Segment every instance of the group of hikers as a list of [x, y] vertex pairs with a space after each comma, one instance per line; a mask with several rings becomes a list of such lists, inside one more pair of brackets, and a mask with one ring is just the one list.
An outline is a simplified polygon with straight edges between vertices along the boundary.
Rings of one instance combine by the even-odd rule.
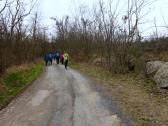
[[46, 66], [51, 65], [52, 65], [53, 61], [54, 59], [58, 65], [61, 61], [62, 66], [63, 65], [65, 65], [65, 69], [67, 69], [69, 58], [69, 54], [65, 52], [66, 53], [53, 52], [51, 53], [49, 53], [45, 54], [44, 59]]

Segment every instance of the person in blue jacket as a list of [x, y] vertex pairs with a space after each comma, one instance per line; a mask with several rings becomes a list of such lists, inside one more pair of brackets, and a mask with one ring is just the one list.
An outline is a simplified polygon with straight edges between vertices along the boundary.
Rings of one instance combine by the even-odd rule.
[[47, 67], [49, 62], [52, 66], [53, 55], [50, 53], [46, 54], [45, 53], [44, 60]]
[[56, 61], [58, 65], [60, 61], [60, 55], [58, 51], [56, 54]]

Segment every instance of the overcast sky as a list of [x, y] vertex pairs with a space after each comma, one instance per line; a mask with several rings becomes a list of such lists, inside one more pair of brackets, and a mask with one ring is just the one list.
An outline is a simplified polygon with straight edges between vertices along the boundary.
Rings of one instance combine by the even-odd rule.
[[[94, 3], [98, 2], [98, 0], [40, 0], [40, 6], [38, 7], [41, 12], [43, 21], [45, 25], [49, 25], [50, 27], [48, 28], [52, 28], [52, 22], [50, 19], [50, 17], [56, 17], [60, 18], [66, 15], [71, 15], [74, 11], [77, 8], [82, 4], [92, 7]], [[146, 17], [145, 22], [146, 23], [141, 26], [141, 31], [146, 30], [143, 32], [143, 36], [148, 36], [152, 33], [152, 29], [148, 29], [149, 27], [154, 26], [154, 16], [156, 19], [156, 23], [158, 26], [162, 26], [165, 25], [165, 22], [168, 26], [168, 0], [157, 0], [159, 1], [155, 2], [144, 10], [145, 11], [151, 10], [150, 11], [150, 12]], [[165, 34], [165, 29], [161, 28], [158, 28], [161, 34]], [[124, 2], [125, 0], [120, 0], [122, 5], [122, 1], [124, 5]], [[119, 0], [115, 0], [113, 1], [117, 1]], [[108, 0], [103, 0], [106, 1]]]

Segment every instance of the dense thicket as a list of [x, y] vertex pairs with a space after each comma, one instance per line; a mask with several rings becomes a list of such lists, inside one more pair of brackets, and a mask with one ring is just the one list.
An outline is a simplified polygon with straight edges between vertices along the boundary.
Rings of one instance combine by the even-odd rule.
[[[29, 62], [41, 56], [46, 52], [49, 50], [49, 41], [47, 36], [43, 29], [40, 25], [40, 23], [38, 19], [38, 13], [35, 13], [34, 16], [30, 16], [30, 12], [31, 13], [34, 6], [35, 6], [36, 2], [32, 0], [29, 4], [24, 2], [24, 0], [18, 0], [14, 1], [8, 0], [4, 0], [0, 1], [1, 6], [0, 7], [0, 73], [4, 72], [9, 66], [13, 65], [17, 65], [25, 62]], [[28, 18], [29, 22], [27, 23]]]
[[[35, 13], [34, 16], [30, 15], [34, 6], [35, 6], [36, 1], [32, 0], [31, 3], [27, 4], [22, 0], [11, 1], [9, 0], [2, 0], [0, 7], [0, 73], [4, 72], [9, 66], [26, 62], [29, 62], [43, 55], [47, 52], [57, 49], [61, 52], [65, 51], [69, 52], [72, 58], [79, 61], [97, 62], [101, 65], [109, 70], [114, 73], [126, 73], [130, 70], [136, 70], [135, 62], [139, 69], [143, 69], [145, 63], [144, 52], [154, 48], [158, 50], [163, 48], [166, 49], [161, 43], [159, 47], [151, 47], [146, 44], [141, 43], [141, 33], [139, 30], [139, 26], [143, 20], [146, 14], [145, 9], [151, 3], [146, 0], [128, 0], [123, 9], [119, 1], [111, 0], [106, 4], [100, 0], [94, 8], [90, 9], [82, 5], [79, 10], [75, 12], [75, 16], [66, 16], [62, 19], [54, 18], [51, 19], [55, 21], [56, 34], [52, 36], [51, 43], [49, 43], [49, 39], [45, 27], [40, 25], [40, 21], [38, 13]], [[158, 42], [153, 42], [153, 45]]]
[[[101, 60], [102, 65], [107, 68], [111, 71], [115, 73], [124, 73], [128, 71], [132, 66], [130, 62], [131, 56], [132, 58], [133, 53], [130, 53], [141, 40], [141, 37], [138, 26], [142, 18], [143, 17], [141, 13], [148, 3], [144, 0], [128, 0], [127, 6], [128, 6], [126, 10], [121, 10], [119, 2], [114, 1], [110, 1], [106, 6], [101, 0], [97, 5], [92, 11], [88, 11], [87, 7], [81, 7], [78, 15], [74, 17], [67, 16], [62, 19], [52, 18], [55, 22], [57, 31], [56, 36], [56, 40], [57, 47], [67, 51], [76, 59], [81, 61], [82, 60], [88, 61], [94, 59]], [[123, 11], [122, 15], [121, 15], [120, 11]]]

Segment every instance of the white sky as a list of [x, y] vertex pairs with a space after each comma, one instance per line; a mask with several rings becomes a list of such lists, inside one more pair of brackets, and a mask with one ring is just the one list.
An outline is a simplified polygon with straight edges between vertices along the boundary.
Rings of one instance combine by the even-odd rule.
[[[40, 0], [41, 4], [40, 2], [39, 10], [40, 9], [43, 16], [42, 18], [45, 25], [49, 25], [49, 28], [52, 28], [52, 24], [53, 25], [51, 20], [50, 17], [56, 17], [61, 18], [66, 15], [70, 15], [74, 12], [75, 8], [77, 9], [81, 3], [82, 4], [89, 5], [90, 7], [94, 5], [92, 4], [99, 1], [97, 0]], [[143, 36], [150, 36], [148, 35], [152, 34], [152, 29], [148, 29], [149, 27], [154, 26], [154, 17], [156, 18], [156, 22], [158, 26], [162, 26], [166, 24], [168, 27], [168, 0], [158, 0], [158, 1], [154, 3], [143, 11], [147, 11], [150, 10], [150, 13], [145, 17], [147, 18], [143, 20], [147, 23], [141, 25], [141, 31], [145, 30], [145, 32], [143, 32]], [[158, 32], [159, 30], [160, 34], [164, 34], [166, 30], [162, 28], [158, 28]], [[119, 0], [122, 2], [125, 0]], [[168, 32], [168, 28], [167, 30], [166, 32]], [[106, 1], [108, 0], [103, 0]], [[113, 0], [116, 1], [118, 0]], [[164, 20], [163, 18], [164, 16]], [[164, 21], [165, 19], [165, 23]], [[149, 30], [146, 30], [147, 29]]]

